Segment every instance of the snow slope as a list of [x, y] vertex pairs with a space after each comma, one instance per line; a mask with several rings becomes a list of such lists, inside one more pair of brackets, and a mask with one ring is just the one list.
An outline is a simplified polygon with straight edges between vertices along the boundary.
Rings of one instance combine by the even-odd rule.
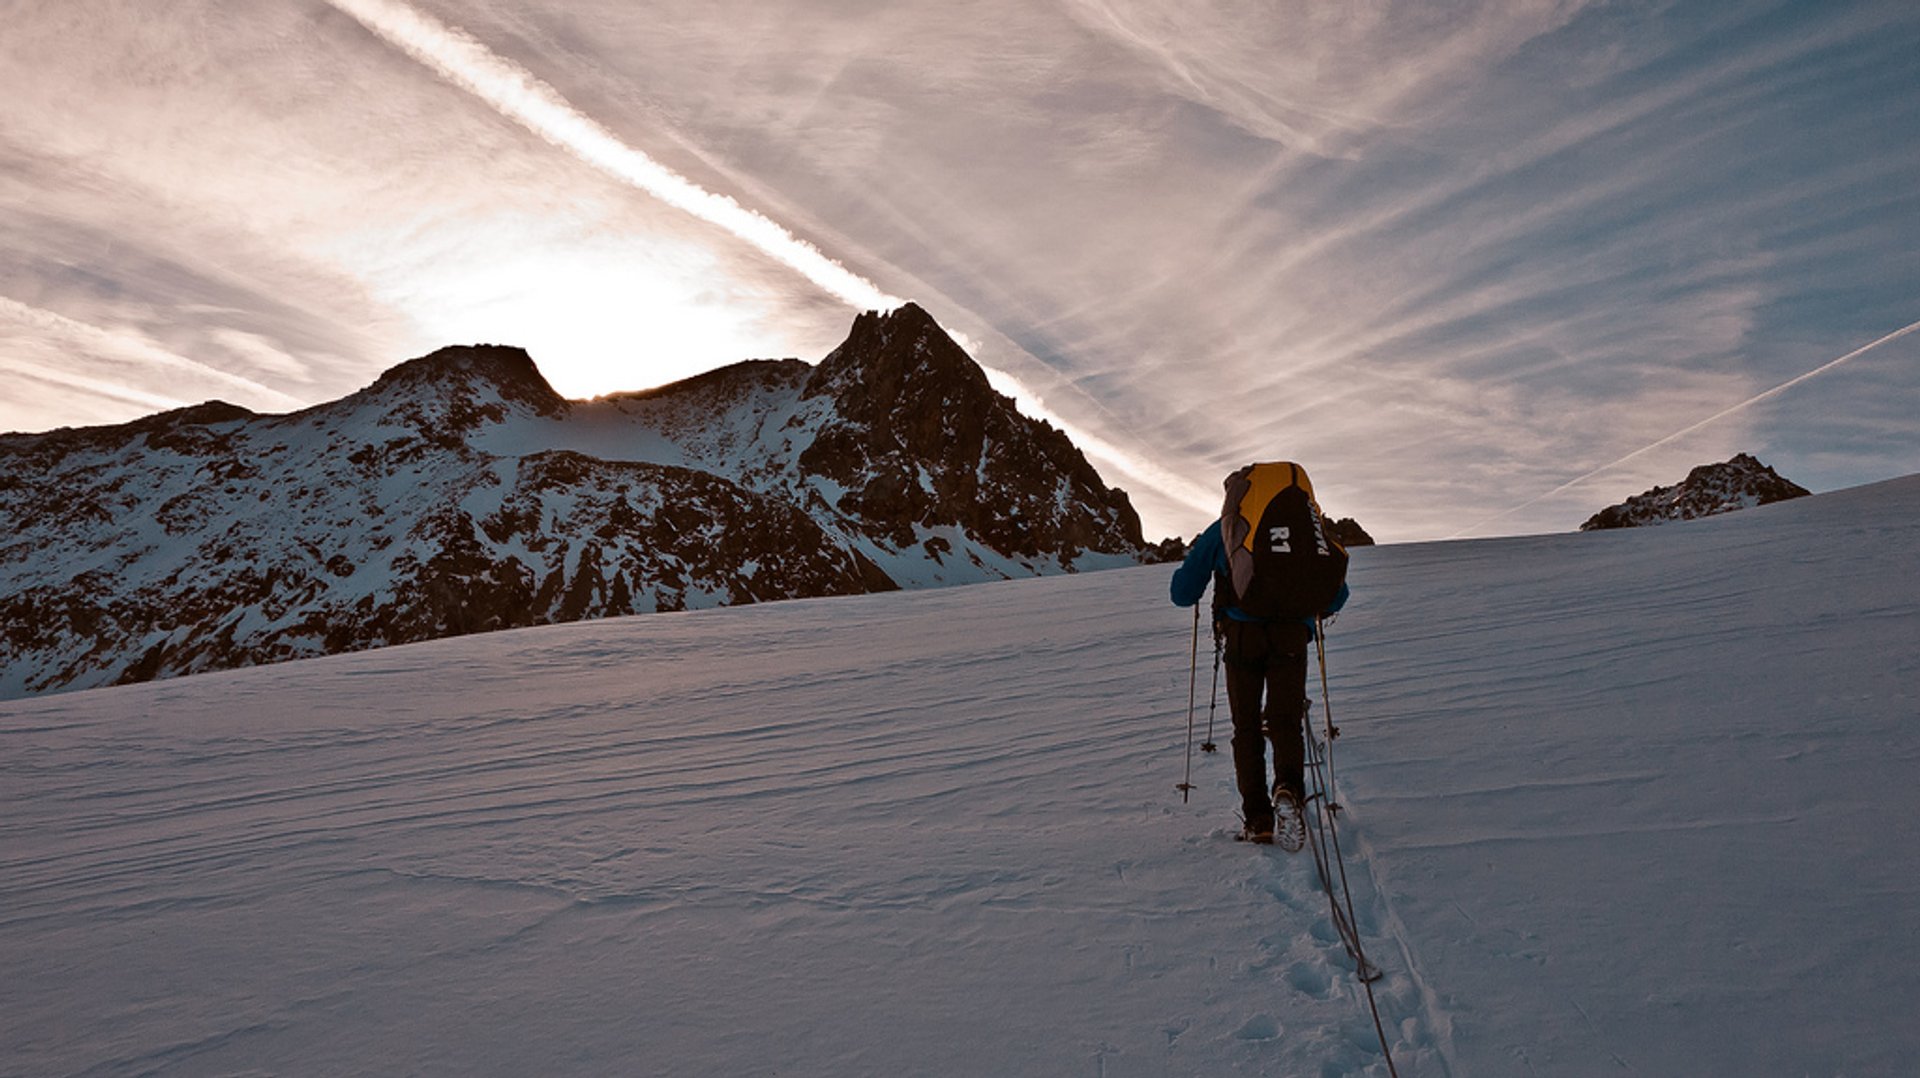
[[[1229, 762], [1199, 755], [1192, 803], [1179, 801], [1191, 621], [1165, 602], [1165, 566], [933, 591], [825, 599], [541, 627], [0, 705], [0, 1072], [15, 1074], [1381, 1075], [1387, 1068], [1306, 858], [1233, 843]], [[1898, 1074], [1917, 1066], [1920, 756], [1920, 477], [1668, 528], [1356, 550], [1353, 602], [1329, 638], [1345, 838], [1368, 953], [1387, 971], [1376, 987], [1400, 1074]]]

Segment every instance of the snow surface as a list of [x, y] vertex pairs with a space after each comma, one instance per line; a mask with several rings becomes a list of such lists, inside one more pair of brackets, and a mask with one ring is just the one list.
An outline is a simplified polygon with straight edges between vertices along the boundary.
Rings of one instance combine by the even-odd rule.
[[[1167, 566], [985, 585], [566, 624], [0, 704], [0, 1073], [17, 1074], [1384, 1075], [1386, 1063], [1306, 857], [1234, 843], [1230, 763], [1196, 754], [1194, 799], [1180, 802], [1191, 620], [1166, 602]], [[1919, 1068], [1920, 809], [1920, 477], [1660, 529], [1355, 550], [1354, 600], [1328, 639], [1344, 842], [1379, 999], [1400, 1074], [1879, 1075]]]

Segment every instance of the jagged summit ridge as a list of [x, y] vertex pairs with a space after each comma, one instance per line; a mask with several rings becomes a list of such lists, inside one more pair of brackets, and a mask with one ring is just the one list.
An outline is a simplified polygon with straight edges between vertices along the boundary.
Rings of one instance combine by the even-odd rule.
[[891, 312], [859, 315], [846, 342], [828, 356], [808, 381], [802, 397], [831, 399], [833, 418], [822, 425], [799, 459], [803, 470], [845, 489], [838, 507], [871, 522], [869, 535], [897, 547], [920, 541], [936, 560], [944, 555], [939, 531], [954, 528], [979, 537], [997, 551], [1028, 559], [1045, 558], [1066, 550], [1140, 550], [1139, 519], [1123, 493], [1109, 489], [1063, 431], [1020, 413], [1012, 400], [992, 389], [983, 371], [926, 311], [911, 302]]
[[1583, 531], [1652, 525], [1694, 519], [1763, 505], [1811, 494], [1808, 490], [1782, 477], [1752, 455], [1741, 453], [1725, 462], [1694, 467], [1680, 484], [1656, 487], [1597, 513], [1579, 527]]
[[874, 411], [889, 412], [908, 388], [932, 384], [962, 392], [991, 392], [983, 371], [933, 318], [915, 303], [908, 303], [889, 312], [870, 311], [857, 316], [846, 341], [823, 360], [808, 383], [807, 396], [831, 394]]
[[796, 360], [746, 361], [652, 391], [571, 402], [558, 397], [524, 350], [494, 345], [452, 346], [398, 365], [356, 394], [287, 415], [262, 416], [215, 402], [114, 427], [0, 438], [0, 513], [18, 525], [0, 540], [0, 697], [211, 670], [487, 630], [595, 617], [989, 580], [1138, 563], [1145, 549], [1127, 496], [1106, 486], [1062, 432], [1020, 414], [922, 308], [860, 316], [848, 340], [817, 367]]

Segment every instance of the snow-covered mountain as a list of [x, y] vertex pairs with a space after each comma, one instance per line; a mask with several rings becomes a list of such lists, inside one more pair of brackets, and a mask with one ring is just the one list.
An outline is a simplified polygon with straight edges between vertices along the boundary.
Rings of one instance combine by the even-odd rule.
[[1741, 452], [1726, 462], [1695, 467], [1678, 485], [1656, 487], [1603, 510], [1580, 525], [1582, 531], [1644, 526], [1694, 519], [1758, 506], [1808, 495], [1809, 491], [1787, 480], [1752, 456]]
[[850, 337], [816, 366], [796, 360], [745, 362], [650, 392], [574, 402], [558, 397], [523, 350], [496, 346], [452, 347], [400, 365], [357, 394], [291, 415], [267, 416], [215, 401], [117, 426], [0, 437], [0, 612], [0, 696], [133, 681], [499, 629], [614, 615], [972, 582], [1136, 564], [1144, 551], [1137, 517], [1124, 493], [1107, 487], [1062, 431], [1020, 414], [924, 310], [913, 306], [856, 317]]
[[[844, 1075], [1387, 1076], [1378, 1035], [1308, 857], [1233, 842], [1235, 791], [1227, 754], [1196, 754], [1183, 803], [1192, 618], [1166, 602], [1169, 566], [554, 625], [0, 704], [0, 1070], [10, 1075]], [[1906, 1075], [1919, 1062], [1920, 800], [1920, 476], [1666, 528], [1362, 548], [1352, 557], [1353, 600], [1327, 634], [1330, 697], [1311, 679], [1316, 728], [1332, 717], [1345, 861], [1385, 1034], [1399, 1075]], [[1206, 728], [1208, 655], [1201, 645], [1196, 740]]]

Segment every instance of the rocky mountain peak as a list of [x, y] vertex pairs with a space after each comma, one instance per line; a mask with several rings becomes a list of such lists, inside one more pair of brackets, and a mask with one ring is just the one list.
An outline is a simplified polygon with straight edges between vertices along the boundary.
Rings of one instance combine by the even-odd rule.
[[388, 369], [364, 394], [373, 395], [420, 392], [453, 400], [476, 401], [480, 396], [495, 395], [503, 402], [528, 406], [536, 413], [556, 417], [565, 414], [568, 404], [549, 384], [524, 348], [491, 344], [448, 346]]
[[896, 548], [929, 541], [928, 555], [939, 559], [938, 541], [920, 538], [943, 529], [959, 529], [1006, 556], [1068, 560], [1080, 550], [1131, 554], [1142, 549], [1138, 518], [1124, 493], [1108, 488], [1065, 434], [1043, 421], [1020, 414], [1013, 401], [992, 389], [982, 368], [920, 306], [910, 303], [890, 312], [867, 312], [857, 317], [846, 341], [823, 360], [805, 385], [802, 398], [831, 400], [831, 419], [820, 427], [799, 460], [803, 470], [844, 491], [835, 508], [857, 522], [865, 533]]
[[904, 402], [936, 398], [956, 403], [970, 396], [992, 392], [981, 369], [930, 315], [917, 304], [908, 303], [890, 312], [869, 311], [857, 316], [846, 340], [819, 364], [806, 389], [805, 396], [831, 395], [841, 403], [843, 413], [862, 416], [892, 413]]
[[136, 429], [166, 429], [192, 425], [206, 425], [252, 418], [256, 414], [245, 407], [215, 399], [198, 404], [186, 406], [166, 411], [134, 421], [127, 426]]
[[1740, 453], [1727, 461], [1694, 467], [1680, 484], [1656, 487], [1597, 513], [1579, 527], [1583, 531], [1653, 525], [1720, 514], [1808, 495], [1808, 490], [1784, 478], [1750, 454]]

